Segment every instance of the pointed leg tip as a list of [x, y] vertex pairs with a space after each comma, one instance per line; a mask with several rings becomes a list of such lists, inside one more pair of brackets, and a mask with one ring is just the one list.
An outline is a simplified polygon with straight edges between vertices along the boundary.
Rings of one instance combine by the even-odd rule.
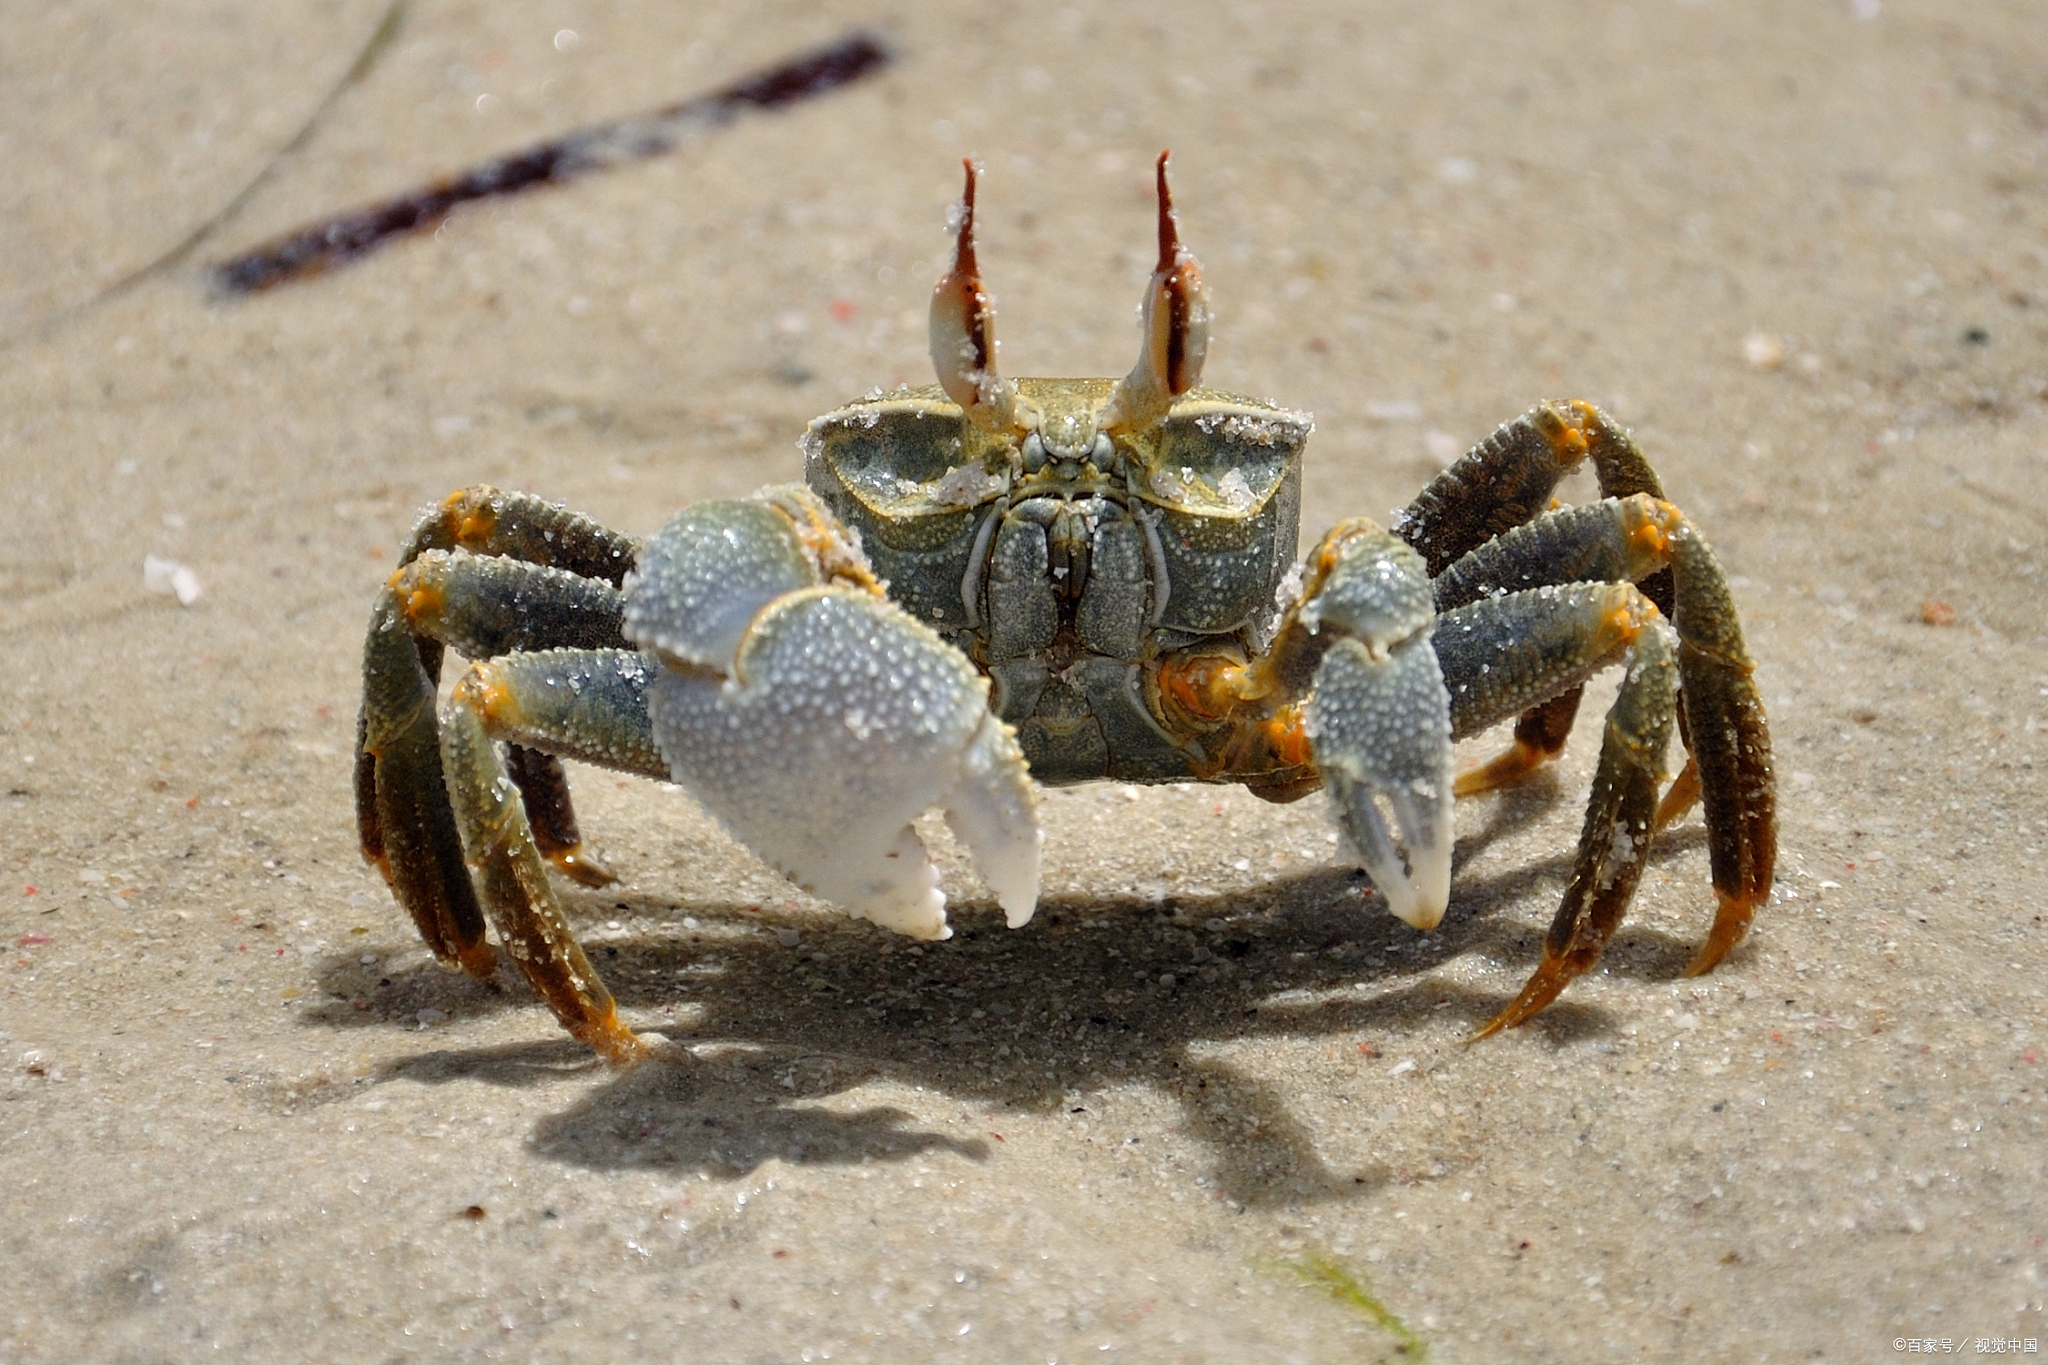
[[571, 1033], [592, 1048], [606, 1063], [618, 1068], [632, 1067], [654, 1055], [657, 1050], [654, 1042], [666, 1042], [660, 1035], [651, 1035], [649, 1040], [636, 1035], [611, 1009], [606, 1009], [602, 1015], [569, 1025]]
[[462, 971], [476, 980], [490, 982], [495, 976], [497, 968], [496, 954], [488, 943], [480, 942], [457, 950], [456, 960]]
[[1532, 773], [1556, 755], [1516, 739], [1509, 748], [1480, 766], [1457, 775], [1453, 784], [1454, 796], [1465, 797], [1493, 790], [1516, 782]]
[[1762, 894], [1749, 893], [1737, 895], [1722, 893], [1715, 921], [1709, 935], [1682, 974], [1687, 977], [1696, 977], [1712, 971], [1745, 937]]
[[1504, 1029], [1517, 1027], [1545, 1009], [1558, 997], [1577, 974], [1564, 960], [1547, 955], [1529, 979], [1517, 997], [1492, 1020], [1467, 1040], [1468, 1044], [1475, 1043]]
[[548, 858], [562, 873], [580, 885], [592, 889], [599, 889], [616, 883], [619, 879], [617, 874], [603, 861], [590, 852], [586, 846], [579, 845], [573, 848], [550, 852]]
[[1701, 793], [1698, 765], [1690, 759], [1665, 793], [1657, 808], [1653, 823], [1653, 832], [1660, 832], [1689, 813], [1699, 801]]
[[1497, 1015], [1484, 1026], [1468, 1035], [1463, 1041], [1464, 1046], [1472, 1046], [1492, 1036], [1509, 1026], [1505, 1021], [1505, 1010], [1501, 1014]]
[[657, 1055], [657, 1050], [649, 1042], [621, 1026], [619, 1037], [594, 1046], [609, 1066], [621, 1070], [633, 1068]]

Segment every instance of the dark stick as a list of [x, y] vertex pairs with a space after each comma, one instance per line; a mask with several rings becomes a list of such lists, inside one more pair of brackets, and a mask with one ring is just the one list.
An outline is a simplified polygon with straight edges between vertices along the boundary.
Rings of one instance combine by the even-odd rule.
[[211, 267], [216, 286], [231, 294], [247, 294], [320, 272], [366, 254], [398, 236], [433, 228], [461, 204], [520, 193], [540, 186], [564, 183], [584, 174], [667, 153], [687, 139], [726, 124], [750, 109], [777, 109], [812, 98], [859, 79], [889, 63], [892, 53], [876, 36], [856, 30], [829, 45], [798, 56], [719, 91], [640, 116], [594, 125], [476, 166], [413, 191], [318, 222]]

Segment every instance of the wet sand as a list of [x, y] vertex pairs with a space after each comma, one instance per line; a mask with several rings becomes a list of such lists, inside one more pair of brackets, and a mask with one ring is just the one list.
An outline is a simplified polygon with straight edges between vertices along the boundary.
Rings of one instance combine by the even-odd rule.
[[[894, 6], [890, 71], [811, 104], [743, 119], [672, 155], [475, 211], [345, 269], [237, 302], [210, 293], [199, 267], [305, 223], [566, 130], [701, 93], [879, 16], [847, 5], [413, 4], [395, 38], [284, 159], [270, 161], [331, 95], [386, 12], [370, 0], [289, 13], [185, 0], [149, 12], [58, 10], [12, 30], [0, 72], [0, 801], [0, 1360], [1376, 1360], [1418, 1338], [1440, 1361], [1880, 1360], [1918, 1345], [2048, 1337], [2048, 803], [2043, 803], [2048, 376], [2048, 32], [2032, 4], [1849, 3]], [[517, 983], [496, 990], [437, 969], [355, 845], [348, 786], [362, 628], [419, 506], [480, 480], [547, 494], [642, 535], [680, 504], [797, 476], [802, 423], [853, 394], [925, 375], [924, 310], [963, 153], [984, 159], [982, 252], [1012, 373], [1123, 373], [1152, 244], [1149, 165], [1162, 145], [1220, 316], [1206, 380], [1316, 413], [1302, 525], [1396, 508], [1460, 447], [1542, 397], [1591, 397], [1628, 423], [1731, 570], [1775, 733], [1784, 820], [1778, 896], [1721, 971], [1680, 978], [1713, 905], [1697, 818], [1665, 839], [1603, 967], [1527, 1028], [1473, 1047], [1461, 1041], [1520, 987], [1564, 883], [1599, 730], [1594, 704], [1555, 774], [1465, 805], [1451, 915], [1428, 936], [1396, 923], [1340, 856], [1323, 799], [1273, 808], [1234, 790], [1087, 788], [1046, 797], [1046, 896], [1017, 933], [939, 830], [958, 936], [923, 947], [837, 916], [735, 849], [683, 795], [577, 769], [584, 825], [626, 875], [610, 892], [564, 895], [630, 1020], [676, 1046], [628, 1075], [595, 1066]], [[255, 192], [183, 261], [106, 292], [189, 238], [262, 173]], [[186, 567], [194, 601], [144, 586], [148, 556]], [[1316, 1282], [1335, 1265], [1402, 1326]]]

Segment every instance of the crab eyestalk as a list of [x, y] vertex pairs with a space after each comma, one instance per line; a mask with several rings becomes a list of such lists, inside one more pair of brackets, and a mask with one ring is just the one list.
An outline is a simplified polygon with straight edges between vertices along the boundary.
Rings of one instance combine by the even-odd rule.
[[1173, 400], [1198, 384], [1208, 342], [1209, 318], [1206, 290], [1196, 258], [1180, 243], [1167, 174], [1170, 152], [1162, 151], [1157, 162], [1159, 257], [1141, 308], [1141, 355], [1130, 373], [1118, 382], [1099, 417], [1098, 427], [1109, 433], [1142, 430], [1157, 424], [1166, 414]]
[[982, 283], [975, 254], [974, 215], [977, 169], [972, 160], [963, 160], [965, 185], [957, 233], [955, 264], [934, 289], [929, 318], [929, 347], [939, 383], [949, 398], [960, 405], [971, 421], [986, 430], [1003, 431], [1015, 425], [1015, 386], [997, 375], [993, 302]]

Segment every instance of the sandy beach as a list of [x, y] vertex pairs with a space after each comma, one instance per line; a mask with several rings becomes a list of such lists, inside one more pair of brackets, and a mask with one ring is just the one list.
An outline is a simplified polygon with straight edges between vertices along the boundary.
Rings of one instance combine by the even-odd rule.
[[[2048, 31], [2038, 4], [1901, 0], [1013, 5], [338, 0], [276, 11], [239, 0], [38, 11], [0, 58], [0, 1363], [187, 1361], [1845, 1361], [2037, 1351], [2048, 1334], [2048, 626]], [[356, 843], [350, 784], [364, 625], [420, 507], [476, 482], [536, 492], [643, 536], [680, 505], [800, 477], [803, 424], [873, 387], [927, 382], [925, 312], [964, 155], [982, 160], [981, 247], [1011, 375], [1123, 374], [1154, 249], [1151, 164], [1161, 147], [1218, 315], [1204, 382], [1314, 412], [1301, 526], [1397, 509], [1465, 446], [1543, 398], [1591, 398], [1625, 421], [1730, 571], [1775, 741], [1782, 827], [1777, 891], [1745, 944], [1709, 977], [1680, 976], [1714, 911], [1699, 817], [1665, 835], [1606, 959], [1529, 1026], [1466, 1046], [1527, 978], [1569, 872], [1613, 678], [1598, 683], [1556, 770], [1463, 804], [1450, 914], [1427, 935], [1395, 921], [1339, 844], [1325, 798], [1274, 807], [1235, 788], [1093, 786], [1047, 793], [1041, 908], [1012, 932], [960, 846], [931, 819], [957, 934], [925, 945], [847, 919], [756, 862], [678, 790], [572, 766], [583, 826], [624, 877], [562, 898], [630, 1022], [670, 1045], [629, 1072], [601, 1066], [509, 975], [493, 987], [438, 968]], [[575, 129], [700, 96], [858, 28], [891, 46], [887, 69], [813, 100], [743, 114], [666, 154], [473, 208], [345, 266], [242, 298], [210, 285], [207, 267], [295, 229]]]

